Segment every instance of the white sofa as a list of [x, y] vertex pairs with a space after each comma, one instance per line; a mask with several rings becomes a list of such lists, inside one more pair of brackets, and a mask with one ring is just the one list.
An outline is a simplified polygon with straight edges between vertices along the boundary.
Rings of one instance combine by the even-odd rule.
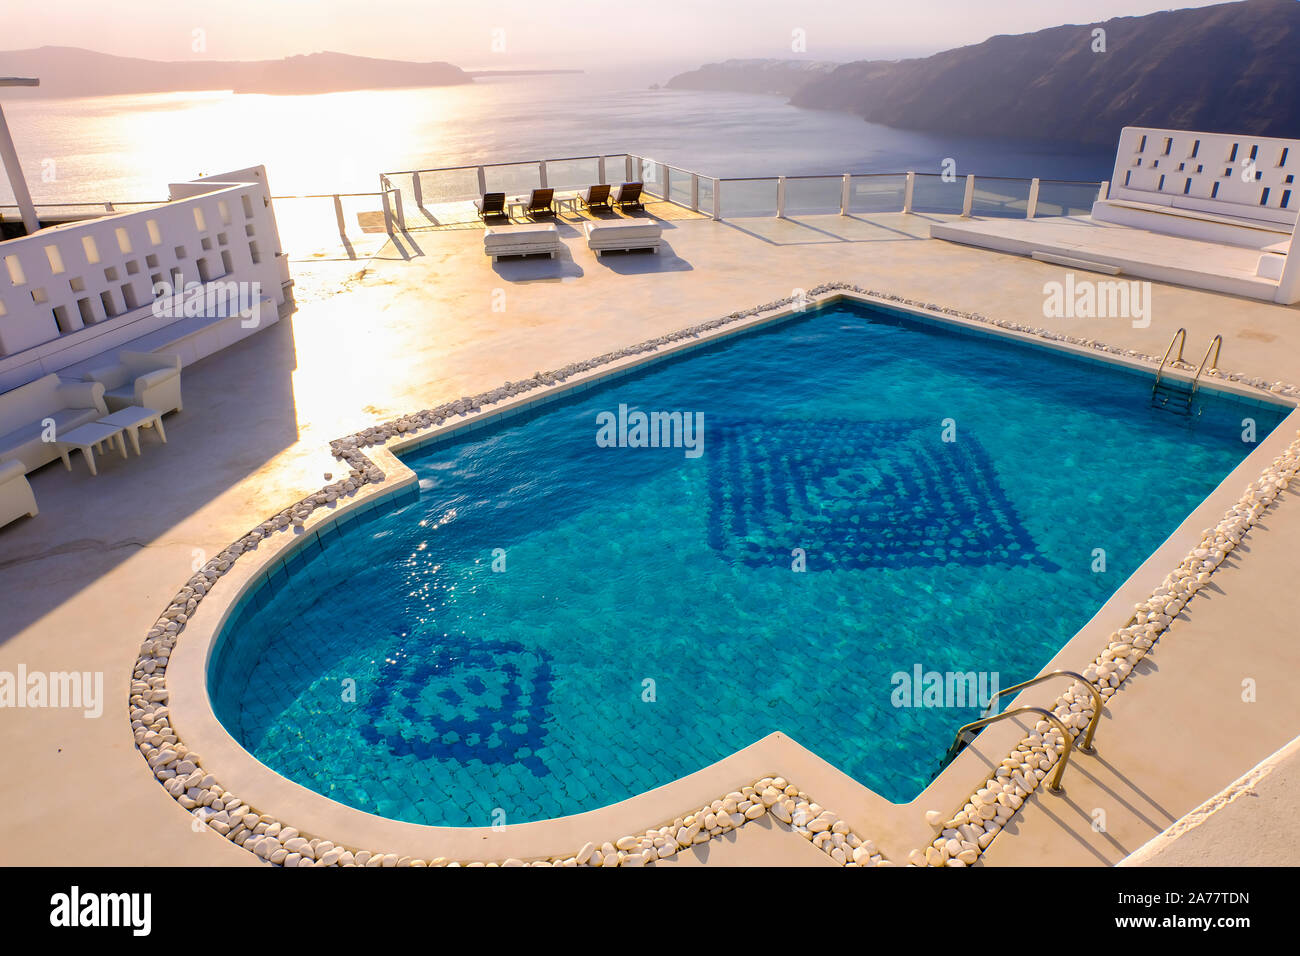
[[111, 412], [133, 406], [148, 408], [164, 413], [182, 410], [181, 379], [181, 356], [172, 354], [125, 351], [119, 353], [117, 364], [96, 369], [83, 375], [85, 381], [102, 383], [104, 387], [104, 399]]
[[661, 245], [662, 225], [657, 221], [646, 218], [631, 218], [614, 221], [587, 221], [584, 226], [589, 248], [599, 257], [605, 251], [623, 251], [646, 250], [657, 254]]
[[36, 517], [38, 510], [34, 496], [26, 477], [26, 470], [22, 462], [16, 460], [0, 464], [0, 527], [24, 516]]
[[21, 461], [28, 473], [60, 456], [58, 446], [54, 441], [45, 441], [46, 420], [52, 421], [55, 436], [109, 414], [104, 399], [104, 385], [97, 382], [64, 382], [54, 373], [0, 394], [0, 462]]
[[553, 223], [526, 224], [489, 226], [484, 231], [484, 252], [495, 262], [502, 256], [523, 256], [545, 254], [553, 259], [562, 247], [557, 228]]

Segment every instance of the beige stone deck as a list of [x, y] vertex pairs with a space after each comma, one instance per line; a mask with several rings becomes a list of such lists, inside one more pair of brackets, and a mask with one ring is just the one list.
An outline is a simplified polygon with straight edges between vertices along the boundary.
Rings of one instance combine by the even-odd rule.
[[[193, 833], [189, 818], [152, 778], [132, 743], [125, 711], [129, 676], [142, 636], [198, 559], [215, 553], [261, 519], [322, 486], [324, 473], [344, 471], [328, 452], [328, 441], [374, 422], [581, 359], [833, 279], [1160, 354], [1177, 326], [1187, 327], [1190, 354], [1223, 332], [1222, 369], [1300, 383], [1300, 310], [1156, 284], [1151, 327], [1137, 330], [1124, 320], [1044, 319], [1042, 285], [1067, 271], [1059, 267], [928, 239], [931, 215], [813, 216], [799, 221], [676, 219], [665, 222], [663, 255], [594, 258], [570, 216], [560, 222], [568, 253], [557, 261], [488, 262], [477, 229], [418, 229], [391, 242], [369, 235], [345, 249], [313, 230], [294, 230], [289, 208], [279, 210], [299, 286], [298, 313], [185, 371], [186, 411], [167, 419], [168, 445], [150, 437], [143, 458], [107, 459], [98, 478], [55, 464], [31, 476], [42, 514], [0, 530], [0, 670], [103, 670], [108, 701], [97, 721], [66, 710], [0, 710], [0, 863], [251, 865], [251, 855], [210, 833]], [[1300, 529], [1300, 503], [1288, 492], [1216, 577], [1208, 600], [1197, 599], [1115, 698], [1099, 733], [1099, 755], [1071, 766], [1064, 796], [1036, 794], [987, 856], [987, 864], [1115, 863], [1297, 734], [1300, 700], [1287, 685], [1298, 671], [1294, 629], [1300, 598], [1291, 582]], [[749, 828], [684, 862], [817, 864], [806, 842], [776, 828]], [[799, 784], [871, 836], [872, 822], [798, 778]], [[1259, 680], [1258, 702], [1240, 703], [1242, 678]], [[1108, 811], [1105, 834], [1088, 826], [1095, 807]], [[693, 807], [664, 807], [665, 818]]]

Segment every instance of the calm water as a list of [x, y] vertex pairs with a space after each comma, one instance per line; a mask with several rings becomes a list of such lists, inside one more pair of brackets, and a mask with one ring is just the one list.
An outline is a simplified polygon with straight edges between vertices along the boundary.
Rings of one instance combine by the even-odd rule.
[[[899, 672], [996, 672], [1001, 687], [1033, 676], [1252, 447], [1241, 441], [1242, 418], [1255, 418], [1261, 440], [1281, 419], [1281, 410], [1209, 397], [1195, 422], [1149, 408], [1150, 379], [1028, 348], [911, 323], [881, 312], [841, 306], [662, 365], [408, 458], [421, 481], [418, 497], [348, 526], [237, 614], [214, 658], [210, 682], [216, 714], [243, 746], [276, 771], [337, 800], [368, 811], [426, 824], [487, 825], [497, 807], [514, 823], [602, 806], [692, 772], [778, 729], [892, 800], [909, 800], [928, 784], [953, 733], [977, 709], [896, 707], [891, 698]], [[682, 448], [598, 448], [597, 416], [624, 403], [632, 409], [701, 412], [705, 422], [703, 454], [691, 459]], [[791, 570], [795, 547], [806, 552], [806, 571]], [[1105, 572], [1093, 571], [1097, 548], [1106, 551]], [[943, 420], [955, 423], [955, 441], [943, 441]]]
[[[633, 152], [717, 177], [915, 170], [937, 172], [944, 157], [955, 158], [958, 173], [1100, 181], [1110, 174], [1113, 151], [960, 139], [889, 129], [844, 114], [797, 109], [772, 96], [647, 89], [651, 79], [666, 80], [672, 69], [631, 79], [600, 74], [480, 79], [470, 86], [295, 96], [178, 93], [53, 100], [6, 98], [5, 109], [37, 202], [121, 202], [163, 199], [169, 182], [265, 163], [275, 196], [374, 190], [379, 172], [491, 162]], [[0, 204], [14, 201], [0, 176]]]

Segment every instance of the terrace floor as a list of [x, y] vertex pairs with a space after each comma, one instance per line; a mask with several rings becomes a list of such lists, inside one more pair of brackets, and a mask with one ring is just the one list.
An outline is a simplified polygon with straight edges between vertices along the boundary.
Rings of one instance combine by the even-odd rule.
[[[293, 202], [276, 207], [297, 283], [297, 313], [184, 371], [185, 411], [167, 418], [168, 445], [149, 437], [141, 458], [106, 458], [96, 479], [77, 460], [69, 474], [57, 462], [30, 477], [42, 513], [0, 529], [0, 671], [103, 671], [107, 703], [98, 720], [67, 710], [0, 710], [0, 753], [7, 770], [0, 778], [0, 863], [247, 865], [254, 857], [213, 834], [193, 832], [190, 818], [155, 782], [133, 745], [125, 707], [131, 668], [144, 634], [195, 564], [344, 469], [329, 453], [328, 441], [382, 420], [605, 352], [828, 281], [848, 281], [872, 289], [1161, 354], [1177, 326], [1187, 327], [1189, 354], [1223, 333], [1222, 369], [1300, 383], [1300, 310], [1156, 283], [1149, 328], [1133, 328], [1127, 320], [1043, 318], [1044, 282], [1063, 280], [1062, 267], [929, 239], [929, 227], [946, 217], [894, 214], [724, 221], [666, 217], [662, 255], [595, 256], [586, 249], [574, 216], [558, 222], [568, 251], [558, 260], [489, 262], [475, 228], [425, 228], [397, 236], [367, 233], [343, 247], [321, 229], [295, 225]], [[1286, 492], [1215, 580], [1211, 594], [1193, 603], [1113, 701], [1098, 735], [1099, 754], [1072, 760], [1063, 797], [1037, 793], [985, 857], [986, 864], [1115, 863], [1300, 732], [1300, 701], [1286, 686], [1300, 662], [1293, 634], [1300, 598], [1292, 583], [1300, 529], [1300, 502]], [[816, 864], [805, 842], [775, 828], [750, 828], [682, 862]], [[789, 770], [792, 779], [871, 838], [876, 823], [852, 805], [852, 789], [835, 782], [835, 800]], [[1094, 807], [1108, 807], [1109, 826], [1100, 834], [1087, 825]], [[1259, 680], [1258, 702], [1241, 703], [1242, 678]], [[652, 826], [692, 808], [666, 805]], [[1217, 861], [1233, 862], [1233, 846], [1222, 846]]]

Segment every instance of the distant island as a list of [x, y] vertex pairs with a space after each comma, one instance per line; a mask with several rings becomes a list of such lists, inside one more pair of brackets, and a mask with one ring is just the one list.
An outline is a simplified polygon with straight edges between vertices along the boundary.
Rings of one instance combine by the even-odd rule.
[[995, 36], [983, 42], [922, 58], [897, 61], [859, 61], [835, 65], [783, 60], [731, 60], [675, 76], [667, 83], [671, 88], [782, 93], [796, 106], [856, 113], [867, 121], [895, 127], [970, 136], [1113, 145], [1123, 125], [1139, 125], [1287, 137], [1300, 137], [1300, 4], [1291, 0], [1246, 0], [1206, 7], [1117, 18], [1095, 24], [1062, 26], [1016, 36]]
[[6, 97], [25, 96], [54, 97], [225, 90], [238, 93], [305, 94], [370, 89], [413, 88], [473, 83], [473, 76], [451, 63], [395, 61], [324, 52], [265, 61], [219, 61], [197, 60], [167, 62], [115, 56], [77, 48], [48, 46], [30, 50], [0, 51], [0, 75], [37, 76], [42, 81], [38, 88], [6, 90]]
[[732, 59], [719, 63], [706, 64], [696, 70], [674, 76], [666, 84], [667, 88], [735, 92], [765, 93], [792, 96], [812, 81], [828, 75], [843, 64], [837, 62], [821, 61], [766, 59]]

